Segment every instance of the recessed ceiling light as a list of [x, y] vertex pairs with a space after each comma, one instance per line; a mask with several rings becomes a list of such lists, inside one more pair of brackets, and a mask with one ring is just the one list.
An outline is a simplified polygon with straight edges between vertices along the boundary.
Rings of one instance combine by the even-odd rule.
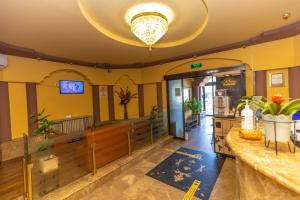
[[290, 18], [291, 14], [290, 12], [284, 12], [282, 16], [282, 19], [286, 20]]

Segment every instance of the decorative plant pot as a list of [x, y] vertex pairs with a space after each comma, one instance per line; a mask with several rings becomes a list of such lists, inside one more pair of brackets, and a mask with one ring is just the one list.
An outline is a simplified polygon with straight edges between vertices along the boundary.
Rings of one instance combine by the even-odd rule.
[[290, 141], [291, 131], [291, 126], [292, 120], [291, 116], [282, 115], [274, 116], [269, 114], [267, 115], [263, 115], [265, 135], [266, 135], [266, 140], [273, 141], [275, 141], [275, 131], [276, 133], [276, 141], [279, 142], [286, 142]]
[[201, 124], [201, 114], [200, 111], [197, 115], [198, 121], [198, 126], [202, 125]]
[[44, 157], [39, 160], [39, 168], [40, 172], [44, 174], [47, 173], [51, 172], [58, 169], [58, 157], [57, 157], [54, 155], [49, 155], [51, 156]]
[[124, 120], [128, 120], [128, 113], [127, 108], [127, 104], [124, 104]]

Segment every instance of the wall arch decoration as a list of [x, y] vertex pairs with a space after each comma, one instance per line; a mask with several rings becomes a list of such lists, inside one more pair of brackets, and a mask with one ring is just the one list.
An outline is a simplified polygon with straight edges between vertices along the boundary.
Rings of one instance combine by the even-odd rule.
[[137, 85], [137, 84], [128, 74], [124, 74], [122, 75], [115, 81], [114, 85], [118, 85], [122, 79], [126, 79], [132, 82], [133, 84]]
[[41, 84], [51, 77], [53, 75], [57, 73], [64, 72], [74, 73], [80, 76], [86, 81], [90, 84], [88, 85], [93, 85], [92, 81], [84, 74], [83, 73], [76, 70], [70, 69], [58, 69], [60, 70], [56, 70], [51, 72], [44, 77], [39, 83], [40, 84]]
[[[62, 69], [51, 72], [43, 78], [43, 80], [36, 85], [37, 97], [37, 104], [38, 112], [45, 109], [47, 114], [50, 114], [50, 119], [63, 119], [67, 117], [89, 116], [93, 116], [93, 102], [92, 83], [89, 78], [82, 73], [75, 70], [66, 69]], [[84, 82], [84, 94], [61, 94], [59, 87], [59, 80], [76, 80]]]

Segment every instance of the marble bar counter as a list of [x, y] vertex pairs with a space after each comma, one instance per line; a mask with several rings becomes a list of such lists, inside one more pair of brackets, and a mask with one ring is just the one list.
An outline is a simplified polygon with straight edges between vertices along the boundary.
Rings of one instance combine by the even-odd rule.
[[239, 128], [233, 127], [229, 132], [226, 139], [236, 157], [237, 188], [236, 199], [243, 200], [286, 200], [300, 200], [300, 149], [296, 148], [296, 153], [290, 153], [287, 147], [287, 144], [283, 144], [279, 145], [279, 151], [277, 157], [273, 146], [266, 148], [264, 144], [264, 139], [257, 141], [246, 140], [239, 137]]

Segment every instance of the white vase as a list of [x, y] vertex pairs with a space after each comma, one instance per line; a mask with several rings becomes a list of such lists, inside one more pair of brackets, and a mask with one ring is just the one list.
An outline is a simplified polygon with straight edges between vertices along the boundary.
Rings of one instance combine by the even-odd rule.
[[[290, 141], [291, 131], [292, 118], [291, 116], [283, 115], [275, 115], [266, 114], [268, 115], [263, 115], [264, 124], [264, 128], [266, 136], [266, 139], [271, 141], [275, 141], [275, 127], [276, 129], [276, 141], [279, 142], [286, 142]], [[275, 121], [276, 123], [276, 128], [275, 125]]]

